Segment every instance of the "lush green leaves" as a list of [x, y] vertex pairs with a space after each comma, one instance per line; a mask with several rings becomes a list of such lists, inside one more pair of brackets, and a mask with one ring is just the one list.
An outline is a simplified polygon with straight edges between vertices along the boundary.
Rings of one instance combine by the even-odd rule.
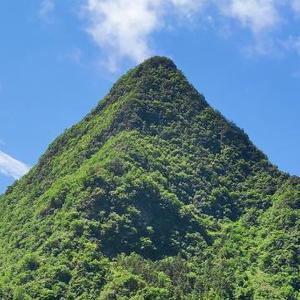
[[0, 298], [13, 299], [173, 299], [300, 299], [299, 262], [300, 242], [299, 217], [300, 181], [277, 170], [249, 140], [247, 135], [209, 106], [203, 97], [187, 81], [170, 60], [156, 57], [133, 69], [116, 83], [106, 98], [83, 120], [54, 141], [35, 167], [0, 198]]

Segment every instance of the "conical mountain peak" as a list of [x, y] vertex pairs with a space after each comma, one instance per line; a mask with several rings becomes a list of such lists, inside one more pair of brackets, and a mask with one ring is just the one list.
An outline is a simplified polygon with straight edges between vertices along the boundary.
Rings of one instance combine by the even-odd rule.
[[162, 116], [159, 117], [164, 118], [165, 106], [168, 106], [168, 112], [173, 111], [175, 115], [182, 105], [189, 105], [195, 112], [207, 105], [205, 100], [187, 80], [183, 74], [170, 59], [165, 57], [156, 56], [148, 59], [136, 67], [132, 69], [118, 80], [114, 85], [106, 98], [99, 103], [94, 113], [98, 113], [112, 104], [123, 101], [123, 105], [120, 105], [121, 110], [126, 110], [127, 116], [137, 112], [138, 108], [145, 110], [151, 110], [154, 114], [154, 110]]
[[137, 73], [144, 72], [150, 72], [151, 74], [151, 70], [164, 69], [167, 71], [171, 72], [175, 72], [178, 70], [177, 67], [173, 61], [169, 58], [161, 56], [155, 56], [148, 59], [147, 59], [136, 67], [136, 71]]
[[161, 67], [165, 67], [171, 69], [177, 69], [177, 67], [173, 61], [169, 58], [164, 56], [154, 56], [147, 59], [138, 66], [138, 68], [154, 68], [156, 69], [161, 66]]
[[[53, 142], [34, 168], [0, 198], [0, 299], [234, 299], [240, 297], [250, 299], [297, 299], [298, 275], [293, 262], [298, 259], [285, 259], [296, 257], [293, 242], [299, 234], [295, 220], [299, 219], [298, 207], [299, 191], [298, 180], [291, 184], [288, 176], [278, 171], [252, 143], [244, 132], [209, 106], [202, 95], [192, 86], [171, 60], [163, 57], [152, 57], [121, 77], [97, 107], [80, 122], [67, 130]], [[271, 260], [264, 250], [268, 249], [277, 260]], [[280, 235], [280, 244], [275, 240]]]

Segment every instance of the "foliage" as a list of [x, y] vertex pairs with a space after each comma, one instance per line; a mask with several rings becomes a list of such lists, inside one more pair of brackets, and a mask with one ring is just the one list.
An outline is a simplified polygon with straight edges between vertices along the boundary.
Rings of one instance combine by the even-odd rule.
[[0, 197], [0, 299], [99, 299], [104, 300], [125, 299], [300, 299], [299, 267], [300, 243], [299, 238], [300, 180], [283, 173], [269, 163], [265, 155], [254, 146], [245, 133], [209, 106], [202, 95], [195, 90], [170, 60], [156, 56], [129, 72], [116, 83], [106, 98], [84, 119], [55, 140], [33, 169]]

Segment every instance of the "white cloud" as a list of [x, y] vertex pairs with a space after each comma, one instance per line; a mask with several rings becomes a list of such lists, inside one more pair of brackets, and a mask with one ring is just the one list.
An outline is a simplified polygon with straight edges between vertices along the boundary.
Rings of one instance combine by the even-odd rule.
[[249, 28], [253, 33], [257, 34], [262, 32], [266, 30], [272, 29], [279, 23], [280, 19], [278, 11], [274, 0], [229, 0], [224, 2], [221, 6], [225, 15], [236, 19], [245, 27]]
[[[87, 22], [87, 31], [106, 58], [105, 63], [109, 70], [113, 72], [117, 70], [121, 60], [125, 58], [138, 63], [153, 54], [152, 39], [155, 32], [172, 27], [178, 23], [178, 18], [185, 18], [189, 20], [196, 16], [198, 20], [204, 24], [206, 15], [202, 12], [208, 13], [213, 21], [220, 19], [224, 27], [231, 32], [234, 26], [239, 26], [251, 32], [253, 37], [247, 48], [258, 54], [269, 54], [278, 43], [274, 37], [289, 21], [287, 11], [292, 10], [300, 13], [300, 0], [80, 0], [84, 3], [83, 14]], [[204, 17], [198, 19], [200, 15]]]
[[124, 56], [139, 62], [141, 61], [151, 54], [148, 45], [148, 40], [149, 36], [159, 25], [159, 12], [155, 10], [148, 0], [139, 0], [135, 1], [129, 0], [109, 0], [107, 1], [89, 0], [86, 9], [91, 19], [90, 25], [88, 31], [98, 46], [109, 48], [109, 51], [112, 51], [109, 57], [108, 61], [111, 71], [114, 71], [116, 63], [116, 57], [119, 56], [123, 57]]
[[29, 167], [25, 164], [17, 160], [5, 153], [1, 151], [0, 152], [0, 173], [1, 173], [7, 176], [12, 177], [15, 179], [18, 179], [29, 171]]
[[185, 14], [186, 16], [190, 16], [194, 13], [203, 8], [205, 4], [209, 2], [209, 0], [200, 0], [196, 1], [188, 0], [170, 0], [171, 4], [173, 4], [174, 8], [181, 14]]
[[84, 12], [89, 21], [87, 31], [99, 47], [107, 49], [108, 57], [106, 63], [111, 71], [115, 71], [118, 65], [118, 60], [125, 57], [137, 62], [141, 62], [152, 54], [150, 43], [150, 38], [151, 34], [165, 26], [166, 16], [173, 14], [178, 14], [182, 16], [190, 16], [193, 12], [197, 11], [204, 1], [180, 0], [90, 0], [86, 0], [86, 4], [84, 7]]

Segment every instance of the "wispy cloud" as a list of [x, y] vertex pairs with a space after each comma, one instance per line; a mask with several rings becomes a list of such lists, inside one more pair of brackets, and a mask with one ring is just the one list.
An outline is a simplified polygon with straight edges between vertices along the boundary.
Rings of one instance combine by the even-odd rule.
[[17, 160], [5, 153], [1, 151], [0, 152], [0, 173], [7, 176], [12, 177], [15, 179], [19, 178], [28, 172], [30, 168], [25, 164]]
[[49, 17], [52, 12], [54, 11], [55, 7], [55, 5], [54, 0], [42, 0], [40, 6], [38, 14], [40, 18], [44, 20], [45, 21], [49, 21]]
[[66, 58], [70, 59], [72, 61], [77, 64], [81, 64], [83, 54], [81, 49], [77, 47], [73, 48], [66, 56]]
[[300, 0], [291, 0], [292, 7], [296, 13], [300, 13]]
[[[181, 24], [191, 22], [178, 22], [178, 20], [199, 21], [199, 26], [203, 25], [208, 14], [213, 24], [222, 24], [226, 31], [233, 32], [237, 26], [252, 33], [252, 40], [249, 40], [249, 45], [241, 45], [242, 49], [246, 48], [252, 53], [263, 55], [269, 54], [273, 47], [280, 47], [281, 43], [277, 41], [276, 34], [291, 21], [288, 16], [288, 11], [300, 16], [300, 0], [77, 0], [82, 6], [80, 13], [86, 22], [85, 29], [95, 44], [101, 51], [101, 58], [106, 57], [102, 62], [112, 72], [116, 71], [125, 58], [135, 62], [140, 62], [155, 53], [154, 33], [176, 27], [177, 22]], [[46, 18], [54, 9], [54, 0], [41, 0], [40, 15]], [[81, 60], [82, 53], [74, 52], [74, 61]], [[219, 32], [223, 28], [217, 28]]]
[[222, 10], [225, 15], [229, 17], [233, 18], [240, 22], [241, 25], [251, 30], [254, 34], [258, 34], [263, 31], [272, 29], [279, 24], [280, 18], [276, 3], [274, 0], [230, 0], [228, 1], [220, 2], [219, 6]]
[[[152, 54], [151, 41], [151, 34], [166, 27], [170, 15], [190, 18], [201, 12], [208, 7], [215, 7], [224, 18], [236, 20], [241, 26], [248, 29], [255, 35], [274, 29], [279, 24], [281, 19], [278, 7], [278, 0], [199, 0], [197, 1], [189, 0], [85, 0], [84, 13], [88, 21], [87, 31], [98, 47], [105, 51], [107, 55], [106, 65], [112, 72], [117, 69], [119, 61], [124, 58], [128, 58], [136, 62], [140, 62]], [[297, 10], [299, 0], [294, 0], [293, 8]]]
[[282, 46], [287, 50], [290, 51], [295, 51], [299, 56], [300, 54], [300, 36], [294, 37], [296, 36], [289, 36], [289, 38], [285, 41], [282, 42]]
[[107, 50], [107, 56], [106, 65], [111, 71], [115, 71], [118, 66], [119, 60], [125, 57], [137, 62], [140, 62], [152, 54], [150, 43], [150, 37], [152, 33], [166, 26], [166, 17], [171, 14], [174, 14], [187, 17], [199, 9], [205, 1], [181, 0], [86, 0], [86, 4], [84, 7], [84, 13], [88, 20], [88, 26], [87, 31], [98, 46], [103, 49]]

